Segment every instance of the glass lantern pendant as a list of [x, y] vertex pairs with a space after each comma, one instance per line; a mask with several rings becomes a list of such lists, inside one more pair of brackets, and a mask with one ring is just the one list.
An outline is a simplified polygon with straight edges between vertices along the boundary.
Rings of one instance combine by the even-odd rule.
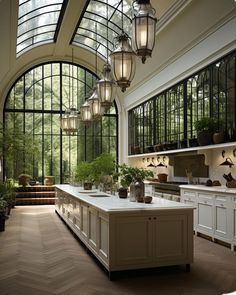
[[97, 94], [100, 99], [101, 103], [101, 105], [104, 109], [106, 111], [111, 107], [115, 96], [116, 88], [115, 82], [113, 80], [111, 76], [111, 67], [109, 63], [105, 63], [107, 64], [104, 64], [102, 74], [103, 75], [102, 79], [97, 82]]
[[61, 129], [63, 129], [66, 133], [68, 135], [74, 135], [77, 131], [79, 127], [80, 122], [80, 118], [77, 111], [75, 107], [71, 107], [71, 108], [66, 110], [64, 114], [62, 115], [61, 120]]
[[95, 88], [92, 95], [91, 96], [87, 101], [90, 107], [90, 109], [92, 120], [99, 120], [101, 119], [103, 114], [104, 114], [104, 109], [101, 104], [101, 102], [98, 96], [96, 88]]
[[91, 122], [92, 120], [92, 116], [90, 106], [88, 102], [89, 101], [85, 101], [85, 103], [81, 106], [80, 110], [81, 116], [81, 121], [87, 124]]
[[137, 55], [141, 57], [143, 63], [145, 63], [147, 57], [151, 57], [152, 51], [154, 47], [155, 43], [155, 38], [157, 18], [155, 16], [155, 9], [151, 5], [149, 0], [138, 0], [133, 2], [133, 6], [134, 16], [132, 20], [133, 44], [133, 48]]
[[136, 64], [135, 63], [135, 56], [136, 56], [130, 45], [130, 38], [124, 33], [115, 38], [115, 42], [114, 47], [115, 45], [115, 50], [110, 54], [111, 62], [112, 73], [114, 78], [116, 82], [123, 92], [125, 91], [127, 87], [129, 87], [134, 77]]

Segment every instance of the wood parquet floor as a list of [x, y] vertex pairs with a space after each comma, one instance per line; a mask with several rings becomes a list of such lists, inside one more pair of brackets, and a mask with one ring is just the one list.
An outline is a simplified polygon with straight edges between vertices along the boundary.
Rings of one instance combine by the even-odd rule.
[[223, 246], [195, 236], [194, 247], [195, 245], [194, 262], [189, 273], [185, 272], [184, 266], [161, 268], [151, 271], [140, 271], [124, 272], [118, 275], [114, 281], [109, 280], [106, 272], [86, 250], [82, 244], [75, 238], [54, 211], [54, 205], [45, 205], [43, 206], [17, 206], [12, 210], [10, 218], [6, 222], [6, 232], [0, 232], [0, 295], [47, 295], [51, 294], [74, 295], [188, 295], [217, 295], [236, 291], [236, 253]]

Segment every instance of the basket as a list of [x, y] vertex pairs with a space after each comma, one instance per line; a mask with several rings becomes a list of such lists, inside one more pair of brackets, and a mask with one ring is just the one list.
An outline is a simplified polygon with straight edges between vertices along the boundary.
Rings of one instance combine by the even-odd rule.
[[234, 179], [232, 180], [227, 182], [226, 185], [228, 188], [236, 188], [236, 180]]

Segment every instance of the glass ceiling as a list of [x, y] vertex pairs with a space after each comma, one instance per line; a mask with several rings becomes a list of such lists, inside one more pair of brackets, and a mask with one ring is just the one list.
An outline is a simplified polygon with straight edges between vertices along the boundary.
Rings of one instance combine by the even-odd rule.
[[21, 54], [25, 51], [30, 49], [36, 45], [38, 45], [56, 41], [56, 37], [68, 0], [62, 1], [64, 0], [19, 0], [18, 24], [17, 39], [17, 46], [16, 51], [17, 55]]
[[[122, 32], [122, 20], [123, 22], [123, 29], [129, 36], [131, 31], [132, 6], [133, 0], [88, 0], [85, 11], [79, 20], [71, 40], [71, 44], [81, 46], [96, 52], [106, 59], [114, 48], [113, 49], [114, 38]], [[68, 0], [19, 0], [18, 25], [16, 54], [18, 56], [28, 50], [38, 45], [55, 42], [62, 22], [63, 16], [67, 6]]]
[[96, 51], [102, 56], [106, 59], [113, 50], [113, 41], [115, 37], [121, 33], [122, 29], [122, 15], [123, 17], [123, 29], [129, 36], [131, 31], [132, 4], [133, 0], [123, 0], [123, 9], [121, 0], [90, 0], [82, 18], [79, 20], [77, 29], [71, 41], [72, 44], [81, 46], [91, 50]]

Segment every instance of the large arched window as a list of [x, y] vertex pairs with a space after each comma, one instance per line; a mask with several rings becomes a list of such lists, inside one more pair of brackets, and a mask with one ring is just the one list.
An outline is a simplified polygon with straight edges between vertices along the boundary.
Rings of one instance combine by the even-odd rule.
[[61, 62], [53, 62], [40, 65], [30, 70], [18, 79], [11, 89], [6, 100], [4, 110], [4, 131], [7, 137], [14, 146], [12, 151], [10, 145], [5, 148], [4, 169], [6, 177], [17, 179], [18, 175], [22, 173], [26, 173], [32, 175], [36, 180], [43, 181], [44, 177], [50, 175], [55, 176], [56, 183], [63, 182], [72, 181], [78, 163], [83, 160], [89, 161], [93, 159], [98, 155], [102, 153], [110, 153], [117, 157], [117, 110], [115, 104], [108, 113], [104, 115], [101, 121], [92, 123], [89, 127], [81, 123], [77, 134], [73, 136], [66, 135], [60, 128], [60, 116], [70, 104], [70, 98], [73, 90], [75, 106], [79, 109], [84, 102], [86, 97], [90, 96], [96, 77], [91, 72], [79, 66]]

